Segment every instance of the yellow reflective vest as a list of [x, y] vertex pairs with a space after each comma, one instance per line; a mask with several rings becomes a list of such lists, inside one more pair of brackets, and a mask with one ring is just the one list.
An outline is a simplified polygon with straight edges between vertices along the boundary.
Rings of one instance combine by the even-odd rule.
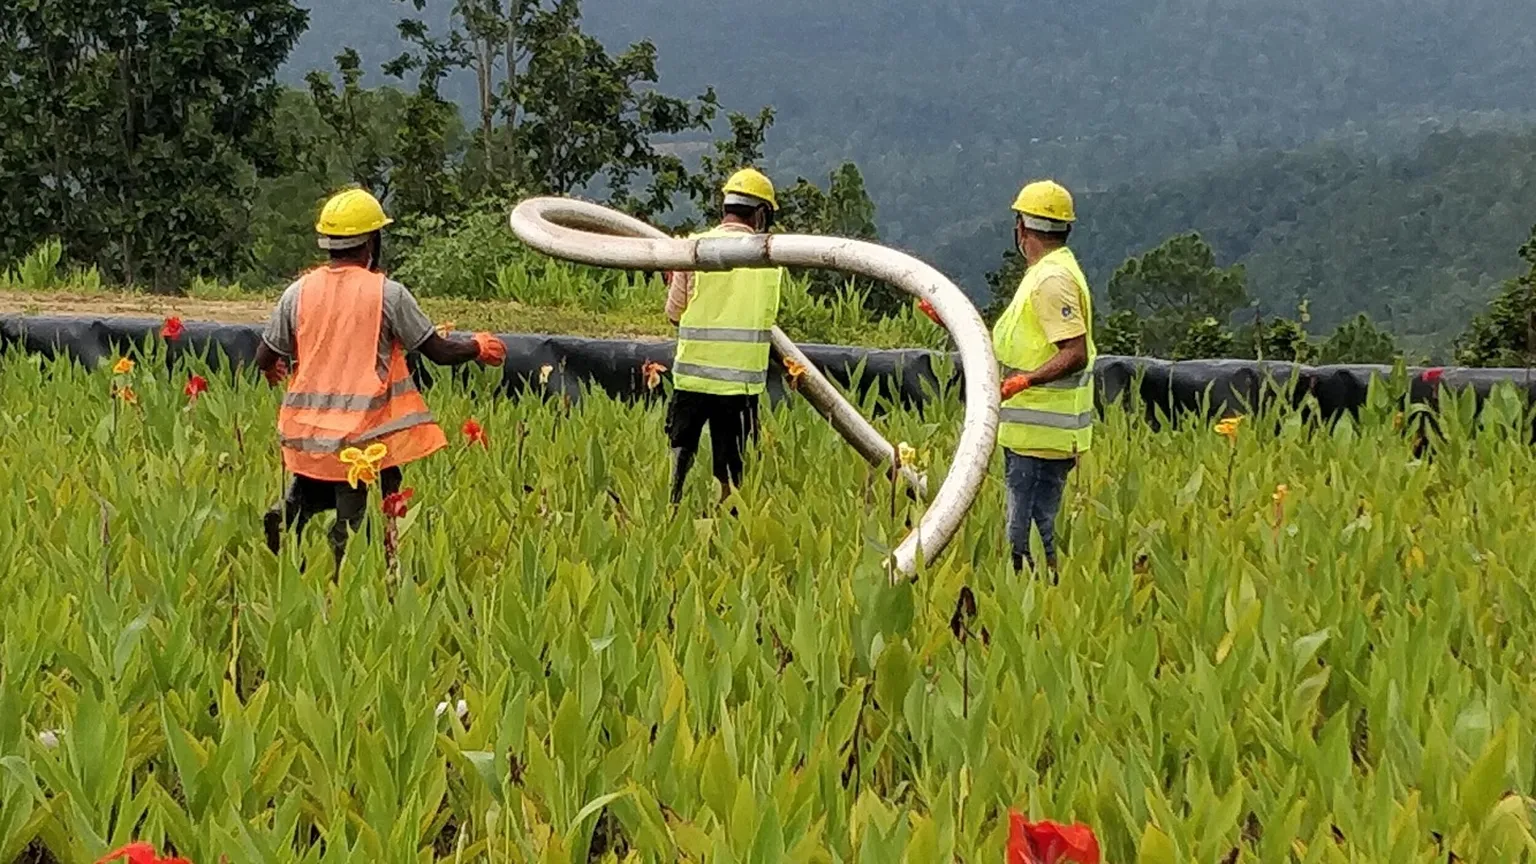
[[1092, 332], [1093, 321], [1090, 290], [1072, 251], [1064, 247], [1053, 252], [1028, 269], [1013, 300], [997, 322], [993, 333], [994, 349], [1005, 379], [1018, 372], [1038, 369], [1060, 350], [1047, 338], [1033, 307], [1033, 293], [1048, 276], [1066, 275], [1080, 290], [1084, 322], [1087, 329], [1087, 368], [1064, 379], [1026, 389], [1002, 404], [998, 444], [1017, 453], [1044, 451], [1070, 456], [1091, 449], [1094, 406], [1092, 371], [1097, 354]]
[[[770, 331], [775, 325], [785, 273], [781, 268], [740, 268], [723, 272], [699, 272], [694, 275], [692, 295], [680, 319], [677, 347], [673, 368], [676, 389], [717, 395], [760, 394], [765, 390], [770, 352]], [[739, 232], [716, 228], [696, 237], [740, 236]]]

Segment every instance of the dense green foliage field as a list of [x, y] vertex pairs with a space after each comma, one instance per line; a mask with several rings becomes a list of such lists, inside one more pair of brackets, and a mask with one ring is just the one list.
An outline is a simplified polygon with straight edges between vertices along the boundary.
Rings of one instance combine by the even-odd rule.
[[[1386, 385], [1356, 421], [1318, 428], [1294, 413], [1246, 419], [1232, 444], [1199, 421], [1167, 432], [1114, 408], [1068, 491], [1061, 584], [1054, 587], [1008, 569], [995, 471], [953, 551], [914, 584], [889, 587], [881, 558], [910, 514], [803, 403], [773, 409], [735, 517], [717, 515], [701, 475], [679, 516], [669, 515], [660, 409], [592, 396], [579, 403], [489, 400], [486, 374], [429, 392], [453, 447], [406, 473], [415, 496], [400, 529], [398, 571], [390, 572], [378, 543], [359, 543], [336, 574], [319, 528], [277, 558], [260, 545], [258, 519], [279, 489], [274, 390], [197, 368], [166, 373], [152, 356], [124, 376], [10, 354], [0, 361], [0, 563], [0, 860], [84, 862], [133, 837], [173, 847], [197, 862], [374, 861], [1000, 861], [1007, 809], [1093, 825], [1111, 862], [1531, 860], [1533, 660], [1535, 550], [1523, 494], [1536, 482], [1525, 407], [1499, 392], [1474, 422], [1470, 400], [1448, 400], [1431, 460], [1416, 460]], [[955, 436], [960, 407], [948, 398], [921, 417], [893, 410], [879, 425], [923, 452], [937, 478]], [[489, 431], [490, 448], [467, 446], [457, 429], [472, 416]], [[190, 404], [182, 389], [194, 371], [211, 378], [209, 391]], [[977, 600], [975, 618], [953, 617], [967, 587]]]

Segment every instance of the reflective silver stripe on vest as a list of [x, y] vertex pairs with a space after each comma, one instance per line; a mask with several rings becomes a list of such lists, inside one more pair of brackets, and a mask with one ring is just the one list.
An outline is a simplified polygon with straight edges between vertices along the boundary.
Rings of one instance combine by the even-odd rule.
[[430, 410], [408, 414], [369, 430], [364, 433], [346, 438], [321, 438], [317, 437], [299, 438], [283, 437], [281, 443], [283, 447], [303, 452], [318, 453], [338, 453], [344, 448], [368, 443], [398, 431], [435, 422]]
[[288, 392], [283, 399], [283, 406], [287, 408], [366, 412], [381, 409], [396, 397], [418, 392], [413, 381], [408, 377], [395, 383], [385, 393], [375, 396], [369, 396], [316, 392]]
[[1004, 407], [1000, 411], [1000, 422], [1035, 426], [1073, 431], [1091, 427], [1094, 417], [1094, 412], [1090, 411], [1075, 415], [1054, 413], [1037, 409]]
[[680, 340], [739, 343], [766, 344], [770, 342], [771, 334], [769, 330], [751, 330], [731, 328], [707, 327], [685, 327], [679, 327], [678, 336]]
[[[1086, 369], [1061, 379], [1044, 384], [1032, 385], [1031, 389], [1064, 390], [1073, 390], [1086, 385], [1092, 381], [1092, 369]], [[1003, 366], [1003, 375], [1004, 379], [1019, 374], [1028, 374], [1024, 371], [1007, 366]]]
[[767, 370], [754, 372], [750, 371], [707, 366], [691, 363], [676, 363], [673, 369], [675, 374], [711, 380], [749, 384], [765, 384], [767, 379]]

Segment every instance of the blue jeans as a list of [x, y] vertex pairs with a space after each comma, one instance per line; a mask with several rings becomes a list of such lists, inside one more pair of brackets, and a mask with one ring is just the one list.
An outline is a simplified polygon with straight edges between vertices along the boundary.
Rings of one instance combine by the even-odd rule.
[[1042, 459], [1005, 450], [1005, 471], [1007, 531], [1011, 547], [1014, 566], [1021, 569], [1025, 564], [1033, 565], [1030, 549], [1031, 525], [1039, 531], [1048, 566], [1056, 566], [1055, 539], [1055, 525], [1068, 477], [1076, 462], [1071, 459]]

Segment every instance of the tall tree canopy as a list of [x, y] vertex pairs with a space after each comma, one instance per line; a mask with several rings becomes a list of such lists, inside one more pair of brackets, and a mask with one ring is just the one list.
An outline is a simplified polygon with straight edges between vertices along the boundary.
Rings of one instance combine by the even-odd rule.
[[0, 259], [11, 260], [48, 236], [61, 235], [69, 255], [84, 256], [117, 281], [175, 290], [186, 275], [230, 272], [247, 253], [243, 232], [257, 176], [278, 172], [289, 154], [272, 120], [279, 93], [273, 77], [306, 24], [306, 14], [289, 0], [72, 0], [68, 2], [10, 3], [0, 18], [0, 168]]

